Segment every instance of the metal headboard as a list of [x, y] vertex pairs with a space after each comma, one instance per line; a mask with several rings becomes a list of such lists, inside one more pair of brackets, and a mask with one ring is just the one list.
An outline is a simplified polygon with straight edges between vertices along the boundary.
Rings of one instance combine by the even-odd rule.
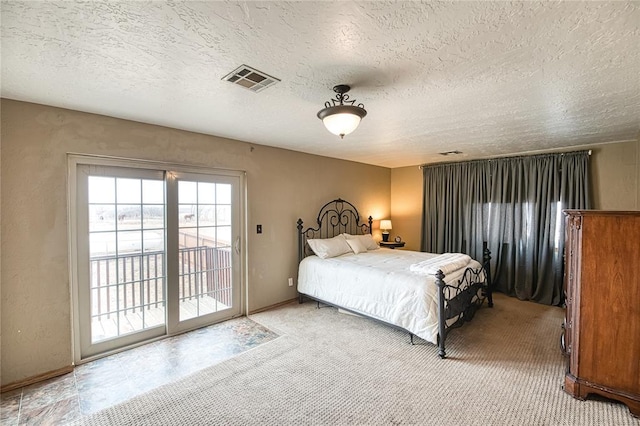
[[307, 256], [313, 254], [307, 243], [307, 239], [316, 239], [331, 238], [344, 233], [356, 235], [372, 234], [372, 216], [368, 216], [368, 223], [360, 223], [360, 215], [354, 205], [349, 202], [339, 198], [326, 203], [320, 210], [317, 217], [317, 228], [310, 227], [303, 230], [303, 223], [302, 219], [298, 219], [297, 223], [298, 235], [298, 258], [299, 262]]

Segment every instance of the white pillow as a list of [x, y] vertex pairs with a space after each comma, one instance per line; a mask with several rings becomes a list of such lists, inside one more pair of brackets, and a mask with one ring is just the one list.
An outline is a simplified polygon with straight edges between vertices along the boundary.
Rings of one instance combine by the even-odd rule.
[[371, 234], [359, 235], [354, 235], [346, 234], [347, 233], [343, 234], [347, 240], [358, 240], [365, 246], [367, 250], [372, 250], [379, 249], [378, 245], [373, 238]]
[[346, 239], [346, 241], [356, 255], [364, 252], [367, 252], [367, 248], [364, 244], [360, 239]]
[[334, 257], [351, 252], [352, 250], [343, 235], [339, 235], [335, 237], [327, 239], [309, 239], [307, 242], [315, 254], [319, 257], [323, 259]]

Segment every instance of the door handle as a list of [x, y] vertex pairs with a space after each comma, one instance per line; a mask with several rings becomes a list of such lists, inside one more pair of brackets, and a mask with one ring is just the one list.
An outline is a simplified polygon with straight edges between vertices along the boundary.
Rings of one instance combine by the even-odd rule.
[[234, 245], [234, 249], [237, 255], [240, 255], [240, 237], [238, 236], [235, 241]]

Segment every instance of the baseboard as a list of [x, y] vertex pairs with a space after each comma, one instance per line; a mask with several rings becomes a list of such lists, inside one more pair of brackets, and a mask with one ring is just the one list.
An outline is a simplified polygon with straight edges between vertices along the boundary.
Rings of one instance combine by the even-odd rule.
[[0, 387], [0, 392], [4, 393], [5, 392], [13, 390], [46, 380], [66, 374], [73, 372], [75, 366], [71, 365], [58, 369], [54, 370], [38, 375], [34, 376], [18, 381], [7, 384]]
[[271, 305], [251, 311], [250, 311], [248, 315], [256, 314], [257, 313], [266, 311], [280, 307], [291, 303], [299, 299], [295, 298], [294, 298], [272, 305]]

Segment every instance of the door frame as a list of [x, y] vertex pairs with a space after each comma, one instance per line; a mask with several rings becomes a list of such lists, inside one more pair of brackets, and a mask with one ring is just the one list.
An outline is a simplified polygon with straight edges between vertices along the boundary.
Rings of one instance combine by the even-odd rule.
[[78, 165], [92, 165], [110, 167], [123, 167], [135, 169], [146, 169], [176, 172], [237, 177], [239, 181], [239, 195], [238, 204], [240, 219], [238, 226], [239, 238], [239, 312], [236, 316], [242, 316], [246, 315], [248, 303], [247, 222], [247, 193], [246, 172], [237, 170], [205, 167], [156, 161], [76, 153], [67, 153], [67, 202], [69, 274], [70, 288], [72, 347], [73, 362], [77, 365], [154, 341], [201, 327], [204, 324], [197, 324], [190, 328], [182, 327], [170, 333], [166, 328], [165, 333], [161, 336], [95, 355], [82, 358], [80, 336], [80, 326], [78, 260], [77, 254], [78, 246], [77, 240], [78, 236], [77, 173]]

